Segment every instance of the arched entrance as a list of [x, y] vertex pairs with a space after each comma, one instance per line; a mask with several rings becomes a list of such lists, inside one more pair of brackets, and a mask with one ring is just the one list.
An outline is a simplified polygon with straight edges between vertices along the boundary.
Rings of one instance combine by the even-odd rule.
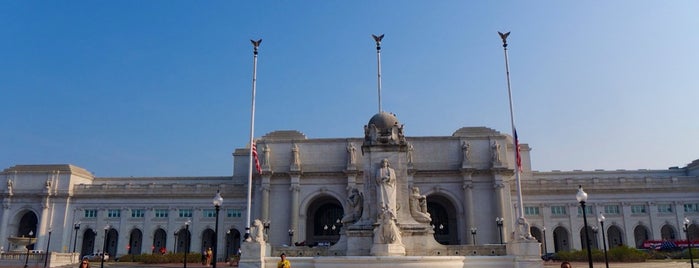
[[142, 249], [142, 231], [139, 229], [133, 229], [130, 234], [129, 240], [128, 253], [129, 254], [140, 254]]
[[[589, 237], [590, 247], [592, 249], [599, 249], [598, 243], [597, 232], [596, 230], [589, 226], [587, 228], [587, 233]], [[587, 242], [588, 242], [585, 238], [585, 228], [581, 228], [580, 233], [581, 249], [586, 250], [587, 248]]]
[[444, 245], [452, 245], [459, 244], [459, 237], [457, 233], [456, 212], [452, 203], [445, 197], [438, 195], [431, 195], [427, 197], [427, 209], [431, 217], [431, 226], [433, 226], [435, 234], [434, 235], [436, 241]]
[[190, 251], [191, 245], [191, 233], [190, 231], [183, 228], [184, 229], [180, 229], [177, 233], [177, 246], [175, 250], [179, 253], [188, 252], [192, 252]]
[[228, 257], [233, 255], [237, 255], [238, 250], [240, 247], [241, 240], [241, 236], [240, 232], [236, 229], [231, 229], [226, 232], [226, 247], [225, 258], [229, 258]]
[[634, 234], [635, 244], [636, 248], [642, 248], [644, 242], [649, 239], [650, 235], [648, 230], [645, 226], [641, 225], [639, 225], [634, 228]]
[[339, 233], [342, 226], [340, 222], [343, 216], [343, 208], [339, 201], [333, 197], [329, 196], [320, 196], [309, 205], [307, 216], [309, 216], [306, 223], [306, 234], [307, 232], [306, 244], [313, 245], [317, 243], [329, 245], [337, 242], [340, 236]]
[[688, 241], [690, 238], [692, 241], [697, 240], [699, 239], [699, 226], [698, 226], [695, 224], [690, 224], [687, 229], [687, 236]]
[[553, 233], [554, 243], [554, 248], [555, 252], [564, 251], [569, 251], [570, 249], [569, 238], [569, 234], [567, 230], [563, 227], [558, 227], [556, 228], [555, 228]]
[[530, 228], [530, 232], [533, 237], [542, 245], [540, 245], [541, 249], [541, 252], [546, 253], [545, 251], [544, 244], [545, 246], [544, 238], [542, 232], [539, 228], [533, 226], [531, 227]]
[[112, 228], [107, 232], [106, 243], [106, 252], [109, 254], [110, 258], [115, 258], [117, 253], [118, 239], [118, 232], [116, 229]]
[[203, 231], [202, 236], [202, 240], [200, 252], [204, 252], [206, 249], [211, 248], [213, 247], [213, 243], [215, 236], [215, 232], [211, 229], [207, 229]]
[[674, 227], [668, 224], [665, 224], [661, 229], [661, 239], [664, 240], [674, 240], [678, 237], [676, 237], [676, 233]]
[[[27, 211], [21, 218], [19, 224], [17, 234], [16, 236], [36, 237], [37, 233], [37, 227], [38, 219], [35, 213], [31, 211]], [[26, 248], [33, 251], [35, 245], [33, 244], [31, 245], [27, 245]]]
[[92, 255], [94, 251], [96, 232], [92, 229], [87, 228], [83, 233], [83, 236], [81, 250], [81, 256]]
[[622, 234], [622, 230], [618, 227], [614, 225], [613, 225], [608, 228], [607, 232], [608, 248], [612, 248], [624, 245], [623, 244]]
[[152, 248], [152, 253], [160, 252], [162, 248], [164, 250], [166, 246], [167, 234], [163, 229], [159, 228], [154, 232]]

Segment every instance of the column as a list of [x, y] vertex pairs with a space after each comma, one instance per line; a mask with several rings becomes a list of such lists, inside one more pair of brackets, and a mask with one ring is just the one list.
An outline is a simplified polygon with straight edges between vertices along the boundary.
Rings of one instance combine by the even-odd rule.
[[262, 220], [270, 220], [269, 210], [270, 206], [270, 187], [271, 175], [270, 173], [266, 173], [262, 176], [261, 187], [262, 197], [261, 212], [261, 216]]
[[510, 222], [509, 217], [505, 217], [505, 211], [503, 197], [504, 199], [504, 192], [505, 186], [504, 182], [496, 180], [494, 184], [494, 188], [496, 200], [495, 204], [496, 208], [496, 216], [505, 219], [501, 231], [495, 224], [495, 219], [491, 219], [489, 220], [493, 225], [496, 229], [496, 243], [500, 243], [499, 242], [501, 234], [502, 236], [503, 243], [506, 243], [508, 239], [508, 226], [509, 226], [508, 222]]
[[34, 248], [41, 249], [45, 249], [46, 243], [48, 236], [49, 212], [48, 208], [49, 206], [49, 197], [47, 196], [42, 199], [41, 208], [42, 208], [38, 228], [36, 231], [36, 236], [37, 240]]
[[[9, 236], [7, 231], [8, 227], [8, 223], [10, 215], [11, 200], [9, 196], [3, 200], [3, 209], [2, 218], [1, 216], [2, 221], [0, 225], [0, 238], [5, 238]], [[7, 250], [9, 250], [9, 241], [6, 240], [8, 239], [2, 239], [5, 241], [0, 242], [0, 246], [1, 245]]]
[[291, 181], [289, 190], [291, 191], [291, 201], [290, 205], [291, 207], [290, 212], [291, 210], [290, 219], [290, 228], [295, 229], [294, 236], [291, 241], [295, 241], [296, 238], [301, 230], [298, 229], [299, 207], [300, 178], [300, 174], [293, 174], [291, 177]]
[[464, 198], [464, 209], [463, 214], [465, 218], [466, 228], [463, 233], [461, 241], [468, 241], [467, 244], [473, 244], [473, 239], [469, 239], [470, 232], [471, 228], [477, 228], [474, 221], [473, 206], [473, 198], [472, 194], [473, 184], [471, 177], [471, 173], [464, 173], [463, 176], [463, 182], [462, 187]]
[[141, 251], [140, 253], [143, 254], [151, 253], [151, 247], [153, 243], [153, 238], [152, 221], [154, 217], [154, 211], [152, 207], [145, 209], [145, 213], [144, 218], [145, 219], [142, 232]]

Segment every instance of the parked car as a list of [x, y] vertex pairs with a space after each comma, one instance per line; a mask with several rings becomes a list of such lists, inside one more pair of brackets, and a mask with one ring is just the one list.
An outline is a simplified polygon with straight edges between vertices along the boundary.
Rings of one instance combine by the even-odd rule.
[[104, 261], [110, 260], [109, 259], [109, 253], [104, 254], [100, 253], [95, 253], [93, 254], [84, 256], [87, 258], [92, 261], [100, 261], [100, 257], [102, 257], [103, 255]]

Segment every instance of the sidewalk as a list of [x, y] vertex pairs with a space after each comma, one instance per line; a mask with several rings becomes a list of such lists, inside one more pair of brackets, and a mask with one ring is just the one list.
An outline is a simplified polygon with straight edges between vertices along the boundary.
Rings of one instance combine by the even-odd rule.
[[[667, 261], [663, 260], [651, 260], [647, 262], [635, 263], [624, 263], [610, 262], [609, 265], [610, 268], [690, 268], [691, 266], [689, 260], [684, 261], [676, 260]], [[585, 268], [589, 267], [589, 263], [585, 262], [571, 262], [572, 268]], [[560, 267], [561, 262], [548, 261], [544, 263], [544, 267], [548, 267], [551, 268], [556, 267], [556, 268]], [[605, 263], [603, 262], [593, 262], [594, 267], [605, 268]], [[695, 266], [699, 265], [695, 259]]]

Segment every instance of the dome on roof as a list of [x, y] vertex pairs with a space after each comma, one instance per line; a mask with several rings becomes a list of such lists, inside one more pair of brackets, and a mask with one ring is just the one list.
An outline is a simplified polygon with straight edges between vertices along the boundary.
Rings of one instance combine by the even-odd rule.
[[400, 124], [397, 118], [394, 114], [385, 112], [380, 112], [376, 114], [369, 120], [368, 125], [374, 124], [378, 129], [387, 129]]

